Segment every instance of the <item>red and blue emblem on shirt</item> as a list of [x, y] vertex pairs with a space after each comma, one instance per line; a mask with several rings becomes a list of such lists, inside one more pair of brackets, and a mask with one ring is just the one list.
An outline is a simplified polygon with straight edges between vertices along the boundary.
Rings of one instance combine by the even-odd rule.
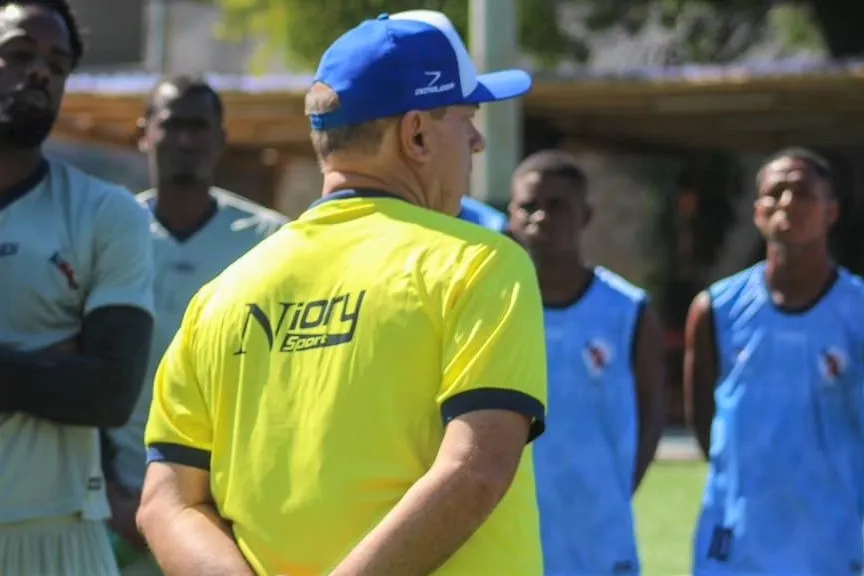
[[61, 256], [59, 252], [56, 252], [51, 256], [50, 261], [60, 272], [64, 277], [69, 288], [76, 291], [79, 287], [76, 277], [75, 271], [71, 264]]

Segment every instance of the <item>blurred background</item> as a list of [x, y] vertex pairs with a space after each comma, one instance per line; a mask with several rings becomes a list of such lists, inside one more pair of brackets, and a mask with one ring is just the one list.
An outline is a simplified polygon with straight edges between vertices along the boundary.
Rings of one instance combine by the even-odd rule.
[[[558, 147], [574, 152], [589, 178], [596, 216], [582, 244], [588, 258], [649, 289], [665, 321], [670, 362], [669, 403], [671, 439], [682, 426], [681, 352], [684, 315], [693, 296], [710, 282], [759, 260], [763, 247], [750, 219], [756, 169], [766, 155], [788, 145], [808, 146], [827, 156], [834, 166], [844, 214], [833, 235], [836, 258], [857, 273], [864, 272], [864, 204], [860, 190], [864, 175], [864, 5], [861, 0], [601, 0], [123, 0], [122, 11], [117, 0], [73, 0], [81, 22], [89, 29], [87, 58], [73, 79], [49, 151], [135, 192], [148, 187], [145, 160], [137, 153], [136, 124], [147, 94], [161, 74], [204, 73], [225, 98], [230, 147], [221, 165], [218, 184], [295, 217], [319, 194], [320, 177], [310, 144], [301, 102], [318, 59], [331, 40], [364, 18], [414, 8], [443, 9], [460, 29], [481, 69], [519, 64], [534, 71], [537, 86], [523, 102], [490, 106], [481, 120], [490, 136], [490, 151], [478, 167], [472, 194], [498, 207], [505, 208], [510, 174], [521, 157], [543, 148]], [[654, 485], [650, 503], [640, 490], [641, 507], [658, 516], [651, 529], [665, 530], [664, 542], [653, 543], [647, 573], [673, 574], [682, 561], [692, 522], [664, 528], [661, 508], [676, 507], [686, 516], [698, 505], [698, 483], [692, 499], [679, 501], [680, 492], [656, 494], [678, 474], [701, 479], [702, 468], [676, 469]]]

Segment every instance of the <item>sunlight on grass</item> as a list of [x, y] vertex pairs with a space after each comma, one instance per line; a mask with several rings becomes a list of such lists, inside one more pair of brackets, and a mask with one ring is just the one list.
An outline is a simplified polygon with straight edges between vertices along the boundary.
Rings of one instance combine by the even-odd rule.
[[635, 510], [641, 557], [644, 576], [678, 576], [689, 573], [691, 561], [690, 555], [692, 534], [699, 508], [704, 482], [706, 467], [703, 462], [686, 461], [676, 462], [656, 462], [649, 471], [635, 498]]

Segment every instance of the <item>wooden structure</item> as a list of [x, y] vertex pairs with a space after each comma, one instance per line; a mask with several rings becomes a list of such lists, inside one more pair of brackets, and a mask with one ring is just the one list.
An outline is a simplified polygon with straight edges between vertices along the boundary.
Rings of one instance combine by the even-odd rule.
[[[633, 75], [537, 78], [534, 89], [524, 101], [525, 124], [541, 120], [569, 137], [601, 145], [667, 147], [681, 149], [704, 148], [762, 152], [797, 141], [818, 147], [854, 146], [864, 143], [864, 63], [826, 66], [816, 64], [791, 70], [771, 69], [764, 71], [719, 67], [675, 68], [658, 74], [645, 72]], [[303, 115], [303, 79], [291, 78], [281, 90], [278, 82], [272, 82], [263, 90], [223, 89], [231, 147], [247, 150], [266, 150], [275, 163], [278, 154], [310, 154], [308, 143], [308, 124]], [[138, 89], [117, 89], [115, 79], [81, 83], [68, 92], [56, 136], [78, 140], [125, 145], [135, 144], [135, 120], [143, 109], [146, 90]]]
[[[794, 144], [828, 148], [864, 146], [864, 62], [843, 64], [774, 66], [764, 70], [702, 67], [640, 72], [615, 76], [537, 77], [533, 91], [524, 100], [523, 116], [527, 132], [540, 125], [573, 143], [583, 143], [588, 147], [660, 153], [707, 149], [763, 153]], [[214, 82], [224, 97], [230, 148], [220, 168], [225, 174], [220, 183], [271, 206], [285, 166], [298, 157], [311, 159], [308, 122], [303, 114], [303, 94], [309, 81], [276, 78], [256, 88], [238, 79], [227, 79], [223, 87]], [[136, 139], [136, 120], [144, 108], [148, 85], [146, 78], [124, 83], [123, 78], [91, 79], [70, 87], [54, 136], [79, 141], [134, 147]], [[672, 329], [669, 334], [669, 366], [681, 366], [681, 334]], [[671, 374], [670, 414], [680, 418], [680, 375]], [[556, 145], [539, 137], [538, 147]]]

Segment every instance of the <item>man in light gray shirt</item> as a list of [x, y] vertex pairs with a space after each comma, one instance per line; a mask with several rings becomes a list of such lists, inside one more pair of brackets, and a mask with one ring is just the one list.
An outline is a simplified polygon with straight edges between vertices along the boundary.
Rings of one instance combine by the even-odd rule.
[[204, 80], [181, 76], [163, 80], [154, 89], [141, 124], [140, 148], [148, 157], [154, 189], [143, 192], [136, 197], [150, 214], [150, 238], [155, 258], [155, 328], [145, 384], [134, 413], [126, 427], [108, 431], [106, 465], [113, 516], [111, 522], [114, 550], [124, 576], [156, 575], [160, 573], [135, 525], [135, 517], [145, 473], [146, 460], [144, 434], [152, 397], [152, 383], [161, 358], [179, 327], [188, 303], [199, 289], [252, 247], [282, 226], [287, 220], [281, 215], [213, 185], [215, 169], [224, 147], [223, 106], [219, 96]]
[[0, 332], [0, 573], [4, 576], [51, 576], [108, 575], [118, 574], [103, 521], [110, 516], [100, 458], [98, 428], [121, 426], [128, 420], [140, 391], [152, 332], [153, 268], [147, 214], [128, 191], [43, 156], [41, 145], [51, 131], [60, 107], [67, 78], [83, 54], [78, 26], [66, 2], [41, 0], [0, 1]]

